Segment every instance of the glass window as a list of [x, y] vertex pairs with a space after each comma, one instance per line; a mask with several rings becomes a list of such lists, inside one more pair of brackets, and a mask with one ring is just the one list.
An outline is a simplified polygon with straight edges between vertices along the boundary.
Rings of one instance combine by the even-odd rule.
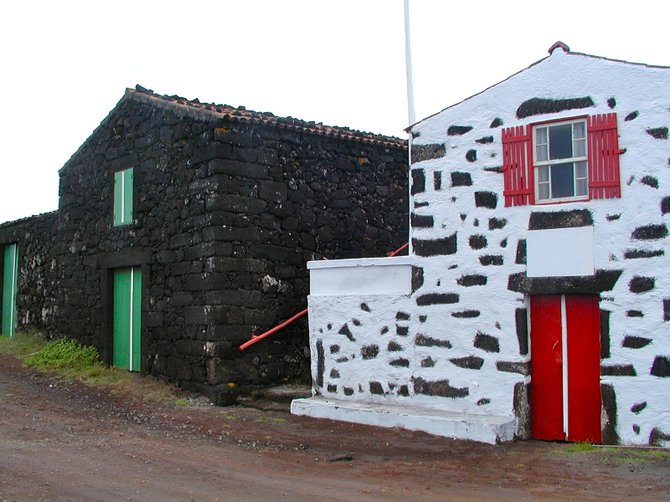
[[537, 203], [581, 199], [587, 196], [588, 191], [586, 125], [584, 120], [578, 120], [538, 126], [533, 129], [535, 181], [535, 193]]

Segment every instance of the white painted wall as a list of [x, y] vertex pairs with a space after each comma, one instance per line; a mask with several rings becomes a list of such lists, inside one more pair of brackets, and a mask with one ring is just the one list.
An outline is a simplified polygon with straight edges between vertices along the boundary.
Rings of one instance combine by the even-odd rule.
[[[457, 235], [456, 254], [426, 258], [413, 256], [411, 263], [423, 269], [423, 285], [411, 294], [381, 297], [338, 286], [328, 296], [310, 295], [310, 335], [314, 357], [318, 341], [324, 347], [324, 385], [315, 390], [330, 398], [362, 402], [420, 406], [477, 415], [504, 416], [513, 413], [514, 385], [530, 381], [526, 374], [500, 370], [500, 362], [523, 368], [530, 356], [520, 353], [515, 312], [526, 307], [527, 297], [508, 289], [509, 275], [527, 272], [529, 276], [560, 275], [588, 275], [595, 270], [624, 270], [613, 290], [601, 294], [600, 309], [610, 311], [610, 357], [602, 360], [603, 368], [632, 365], [637, 376], [603, 376], [600, 382], [614, 386], [617, 403], [617, 432], [623, 444], [646, 444], [655, 427], [670, 435], [670, 402], [667, 398], [669, 379], [649, 374], [656, 355], [670, 357], [670, 323], [664, 321], [663, 299], [670, 299], [670, 239], [636, 240], [630, 236], [638, 226], [670, 224], [670, 214], [661, 213], [661, 200], [670, 194], [670, 140], [658, 140], [647, 133], [647, 129], [670, 126], [670, 69], [630, 64], [555, 50], [552, 55], [479, 94], [429, 117], [412, 128], [413, 146], [443, 144], [447, 153], [443, 157], [416, 163], [411, 168], [425, 171], [426, 190], [411, 197], [409, 206], [415, 214], [434, 217], [432, 228], [411, 228], [410, 237], [428, 241]], [[618, 116], [618, 124], [622, 188], [622, 198], [534, 206], [504, 207], [503, 175], [494, 169], [502, 166], [501, 127], [491, 128], [493, 118], [501, 119], [505, 127], [614, 111]], [[530, 212], [588, 209], [594, 226], [562, 232], [528, 232]], [[533, 97], [557, 99], [591, 96], [594, 107], [518, 119], [515, 112], [521, 103]], [[468, 395], [457, 399], [417, 394], [411, 384], [419, 378], [429, 381], [448, 380], [451, 386], [468, 389]], [[654, 277], [656, 286], [650, 291], [633, 294], [628, 285], [635, 276]], [[495, 192], [499, 200], [495, 209], [474, 206], [475, 191]], [[492, 352], [473, 346], [478, 333], [496, 337], [500, 350]], [[421, 305], [421, 296], [458, 294], [458, 303]], [[450, 348], [416, 345], [418, 334], [449, 342]], [[449, 187], [452, 172], [469, 173], [473, 185]], [[467, 357], [482, 358], [481, 370], [460, 367], [452, 361]], [[637, 349], [624, 346], [624, 340], [631, 335], [649, 338], [649, 345]], [[362, 360], [361, 347], [375, 343], [381, 348], [377, 358]], [[517, 247], [520, 240], [528, 240], [528, 263], [517, 263]], [[464, 287], [460, 281], [469, 275], [484, 275], [486, 284]], [[447, 130], [451, 125], [473, 126], [472, 130], [460, 136], [447, 136]], [[662, 252], [656, 257], [632, 259], [626, 253], [631, 250]], [[373, 395], [368, 387], [371, 379], [383, 383], [384, 395]], [[486, 238], [486, 247], [474, 250], [469, 243], [471, 235]], [[393, 367], [389, 363], [400, 356], [410, 361], [406, 367]], [[503, 228], [489, 228], [491, 218], [507, 220]], [[344, 323], [349, 327], [355, 342], [338, 332]], [[477, 160], [469, 163], [464, 156], [469, 149], [477, 150]], [[560, 249], [561, 261], [553, 264], [546, 257], [549, 250], [554, 256]], [[454, 317], [467, 309], [479, 312], [476, 317]], [[387, 350], [391, 340], [404, 348], [397, 353]], [[408, 385], [409, 396], [398, 396], [399, 385]], [[435, 173], [441, 174], [442, 189], [434, 189]], [[410, 314], [407, 321], [396, 320], [399, 312]], [[647, 405], [637, 413], [630, 409], [641, 402]], [[490, 143], [474, 141], [490, 135], [494, 139]], [[657, 185], [643, 182], [644, 176], [655, 178]], [[490, 256], [498, 257], [495, 264], [483, 265]], [[317, 360], [312, 356], [313, 376], [317, 375]], [[631, 317], [631, 310], [641, 310], [643, 317]], [[617, 101], [613, 110], [607, 103], [611, 97]], [[352, 395], [343, 394], [343, 387], [353, 389]], [[421, 365], [430, 356], [433, 366]], [[340, 352], [329, 351], [336, 344]]]

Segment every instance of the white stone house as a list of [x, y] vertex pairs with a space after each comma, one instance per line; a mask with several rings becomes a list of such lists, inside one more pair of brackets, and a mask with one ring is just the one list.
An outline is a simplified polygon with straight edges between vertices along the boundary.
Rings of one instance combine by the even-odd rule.
[[406, 257], [310, 262], [309, 324], [312, 360], [313, 398], [292, 402], [292, 413], [378, 425], [402, 427], [440, 435], [495, 443], [525, 437], [604, 443], [670, 446], [670, 241], [667, 230], [670, 219], [670, 68], [644, 65], [572, 52], [563, 43], [556, 43], [548, 57], [473, 96], [411, 126], [410, 254]]

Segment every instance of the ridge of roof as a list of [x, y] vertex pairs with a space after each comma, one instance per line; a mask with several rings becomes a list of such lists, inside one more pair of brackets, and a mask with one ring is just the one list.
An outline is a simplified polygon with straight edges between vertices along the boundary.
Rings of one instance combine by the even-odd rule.
[[548, 50], [549, 55], [544, 57], [517, 71], [502, 80], [491, 85], [478, 92], [467, 97], [417, 121], [405, 128], [405, 132], [410, 132], [413, 127], [441, 113], [446, 110], [458, 105], [475, 97], [504, 82], [552, 57], [556, 49], [560, 49], [566, 54], [617, 63], [621, 63], [636, 66], [640, 66], [651, 69], [657, 69], [670, 70], [670, 66], [654, 65], [629, 61], [620, 59], [616, 59], [579, 52], [571, 51], [567, 45], [561, 41], [557, 41]]
[[142, 101], [154, 105], [179, 109], [186, 113], [197, 117], [208, 116], [244, 123], [254, 123], [272, 126], [282, 129], [294, 130], [316, 135], [358, 141], [370, 144], [407, 147], [407, 140], [395, 137], [360, 131], [340, 126], [331, 126], [311, 121], [307, 121], [290, 117], [281, 117], [268, 112], [260, 112], [249, 110], [243, 106], [237, 107], [223, 104], [203, 103], [197, 99], [189, 99], [174, 95], [170, 96], [158, 94], [138, 84], [135, 89], [127, 88], [125, 97]]

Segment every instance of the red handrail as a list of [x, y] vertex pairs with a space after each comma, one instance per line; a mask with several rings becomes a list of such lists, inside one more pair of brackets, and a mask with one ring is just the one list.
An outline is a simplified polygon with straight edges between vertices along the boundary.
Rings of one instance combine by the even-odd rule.
[[290, 318], [280, 324], [269, 330], [259, 335], [252, 335], [252, 338], [240, 346], [239, 349], [243, 350], [264, 338], [272, 334], [282, 328], [290, 324], [299, 318], [307, 314], [308, 310], [306, 307], [305, 309], [299, 312]]
[[388, 252], [386, 256], [391, 257], [395, 256], [403, 250], [409, 246], [409, 242], [406, 242], [400, 247], [394, 251]]
[[[308, 313], [308, 309], [306, 308], [290, 318], [259, 335], [254, 335], [246, 342], [239, 346], [239, 350], [244, 350], [250, 346], [267, 337], [298, 319]], [[390, 257], [395, 256], [409, 246], [409, 241], [394, 251], [388, 252], [386, 256]]]

